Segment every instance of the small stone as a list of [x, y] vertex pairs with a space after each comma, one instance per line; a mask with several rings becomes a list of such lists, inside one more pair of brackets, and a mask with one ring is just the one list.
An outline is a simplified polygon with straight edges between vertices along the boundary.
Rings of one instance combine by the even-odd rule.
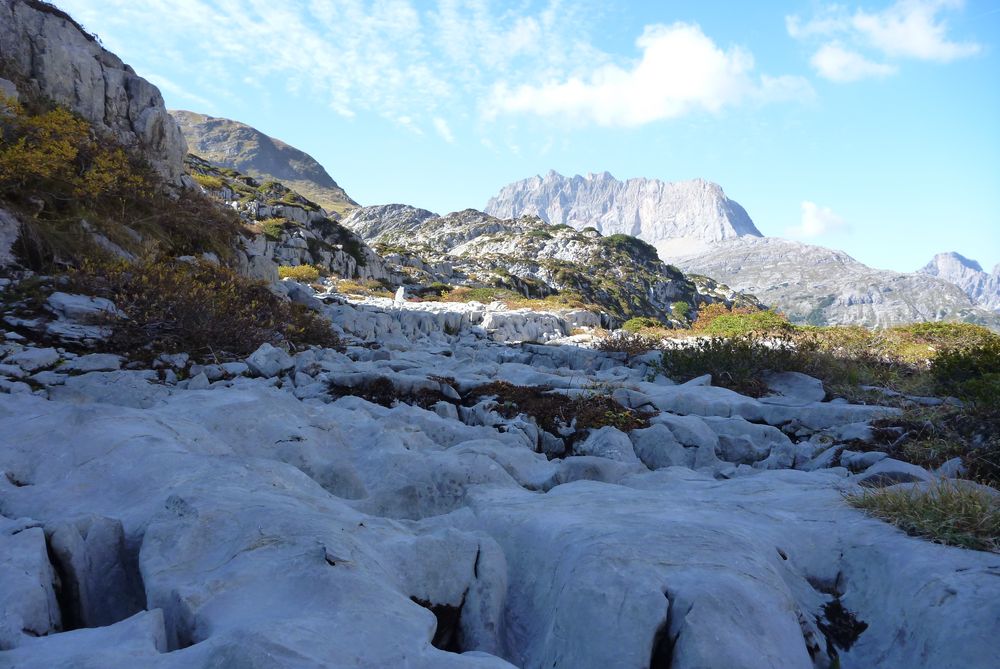
[[192, 378], [187, 382], [187, 390], [204, 390], [210, 388], [210, 382], [207, 376], [202, 372]]

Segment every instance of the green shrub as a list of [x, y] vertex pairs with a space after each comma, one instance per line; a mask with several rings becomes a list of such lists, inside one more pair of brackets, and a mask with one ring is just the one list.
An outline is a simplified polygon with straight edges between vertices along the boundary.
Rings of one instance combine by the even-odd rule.
[[983, 343], [966, 348], [954, 348], [938, 354], [931, 363], [931, 372], [938, 387], [943, 392], [950, 393], [971, 404], [978, 412], [1000, 416], [1000, 337], [995, 337]]
[[222, 190], [225, 186], [225, 182], [221, 179], [217, 177], [205, 174], [197, 173], [192, 173], [191, 176], [194, 180], [194, 181], [207, 190], [212, 191]]
[[663, 373], [670, 378], [682, 382], [707, 374], [711, 375], [713, 385], [725, 387], [750, 396], [761, 396], [766, 392], [767, 386], [763, 379], [766, 372], [797, 371], [807, 372], [810, 367], [807, 356], [787, 339], [760, 340], [748, 335], [729, 337], [713, 337], [696, 340], [664, 350], [661, 363]]
[[741, 313], [733, 312], [715, 317], [702, 331], [708, 334], [726, 336], [741, 336], [756, 333], [762, 334], [791, 333], [796, 329], [784, 316], [774, 311], [767, 310], [765, 311], [752, 311], [748, 313]]
[[261, 233], [268, 239], [272, 241], [279, 241], [285, 229], [287, 221], [283, 218], [277, 217], [262, 219], [259, 223]]
[[671, 304], [671, 315], [675, 320], [682, 321], [686, 321], [691, 310], [691, 305], [686, 302], [681, 301], [677, 301]]
[[636, 317], [628, 320], [623, 323], [620, 329], [630, 332], [635, 333], [648, 328], [662, 328], [663, 324], [654, 318], [644, 317]]
[[895, 525], [911, 535], [926, 538], [936, 542], [977, 550], [1000, 552], [1000, 498], [989, 490], [970, 485], [944, 481], [926, 489], [910, 488], [895, 488], [868, 490], [846, 497], [850, 504]]
[[320, 268], [312, 265], [300, 265], [296, 266], [278, 266], [278, 274], [281, 279], [288, 278], [303, 283], [313, 283], [319, 279], [321, 272]]
[[197, 356], [246, 356], [265, 342], [284, 343], [292, 347], [316, 345], [339, 349], [341, 343], [327, 320], [302, 306], [277, 298], [264, 283], [250, 280], [225, 267], [202, 261], [191, 263], [146, 258], [133, 262], [122, 261], [101, 265], [87, 265], [71, 276], [74, 289], [111, 299], [126, 316], [109, 323], [113, 330], [110, 347], [131, 354], [144, 351], [150, 355], [181, 351]]

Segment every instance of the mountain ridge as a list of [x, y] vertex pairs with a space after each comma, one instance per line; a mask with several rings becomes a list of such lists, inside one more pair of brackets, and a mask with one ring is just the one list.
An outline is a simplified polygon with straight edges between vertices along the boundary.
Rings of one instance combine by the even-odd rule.
[[320, 163], [304, 151], [242, 122], [184, 110], [170, 110], [188, 144], [188, 150], [193, 154], [217, 165], [234, 169], [262, 181], [278, 181], [339, 216], [358, 206], [337, 183]]

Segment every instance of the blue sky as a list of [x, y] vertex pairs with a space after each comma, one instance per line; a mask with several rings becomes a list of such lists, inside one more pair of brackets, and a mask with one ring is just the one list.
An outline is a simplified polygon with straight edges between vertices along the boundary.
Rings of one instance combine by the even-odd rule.
[[987, 270], [1000, 261], [1000, 10], [997, 0], [872, 0], [834, 4], [816, 0], [610, 2], [606, 0], [478, 1], [360, 0], [55, 0], [124, 60], [160, 87], [169, 106], [241, 120], [312, 154], [360, 204], [402, 202], [441, 212], [482, 206], [507, 182], [555, 169], [564, 174], [609, 171], [618, 178], [643, 176], [671, 180], [701, 177], [717, 182], [748, 211], [762, 232], [838, 248], [875, 267], [913, 271], [937, 252], [953, 250], [980, 261]]

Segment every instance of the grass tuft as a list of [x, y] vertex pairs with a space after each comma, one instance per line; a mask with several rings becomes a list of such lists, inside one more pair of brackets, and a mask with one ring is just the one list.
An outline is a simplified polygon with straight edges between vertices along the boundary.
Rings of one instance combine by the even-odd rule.
[[848, 503], [872, 515], [895, 525], [912, 536], [923, 537], [935, 542], [969, 549], [1000, 552], [1000, 496], [985, 488], [945, 481], [924, 488], [908, 487], [895, 487], [883, 489], [870, 489], [846, 496]]

